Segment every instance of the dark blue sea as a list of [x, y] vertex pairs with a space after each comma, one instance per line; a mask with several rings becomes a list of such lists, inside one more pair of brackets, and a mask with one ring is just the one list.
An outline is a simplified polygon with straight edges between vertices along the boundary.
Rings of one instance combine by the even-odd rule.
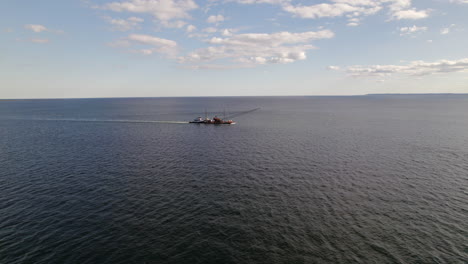
[[[468, 95], [384, 96], [346, 97], [251, 97], [83, 99], [51, 100], [0, 100], [0, 264], [29, 263], [267, 263], [468, 263]], [[256, 108], [260, 109], [235, 117], [236, 125], [202, 125], [185, 123], [208, 111], [209, 115], [238, 114]]]

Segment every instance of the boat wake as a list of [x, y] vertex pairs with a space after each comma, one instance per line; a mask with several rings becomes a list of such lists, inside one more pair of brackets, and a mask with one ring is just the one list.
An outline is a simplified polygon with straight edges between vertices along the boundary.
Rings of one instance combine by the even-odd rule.
[[[123, 119], [109, 119], [87, 118], [59, 118], [37, 117], [26, 117], [26, 118], [14, 116], [10, 116], [2, 119], [5, 120], [5, 119], [10, 120], [37, 121], [50, 121], [73, 122], [83, 122], [106, 123], [149, 123], [172, 124], [180, 124], [199, 123], [222, 124], [236, 124], [231, 120], [224, 121], [216, 116], [215, 115], [214, 119], [207, 122], [201, 119], [197, 121], [183, 121], [161, 120], [145, 120]], [[225, 116], [231, 118], [251, 113], [260, 109], [261, 108], [249, 109], [251, 110], [243, 111], [231, 112], [231, 115]]]
[[156, 123], [177, 124], [189, 124], [189, 122], [185, 121], [169, 121], [147, 120], [138, 120], [116, 119], [92, 119], [70, 118], [30, 118], [26, 119], [20, 118], [12, 118], [15, 120], [19, 120], [40, 121], [53, 121], [74, 122], [89, 122], [110, 123]]

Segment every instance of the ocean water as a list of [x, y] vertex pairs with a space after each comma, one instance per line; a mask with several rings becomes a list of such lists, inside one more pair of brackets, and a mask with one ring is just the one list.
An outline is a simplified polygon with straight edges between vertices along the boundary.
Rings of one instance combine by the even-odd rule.
[[[0, 263], [313, 263], [468, 263], [468, 96], [433, 96], [282, 97], [180, 98], [149, 98], [0, 101]], [[235, 118], [236, 125], [201, 125], [183, 123], [207, 112], [218, 112], [237, 113], [258, 107], [262, 109]]]

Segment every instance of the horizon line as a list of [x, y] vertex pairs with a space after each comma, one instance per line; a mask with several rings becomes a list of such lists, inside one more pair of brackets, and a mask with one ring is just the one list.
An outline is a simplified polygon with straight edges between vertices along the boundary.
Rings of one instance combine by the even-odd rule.
[[0, 98], [0, 101], [15, 100], [62, 100], [85, 99], [132, 99], [155, 98], [203, 98], [242, 97], [345, 97], [368, 96], [393, 96], [398, 95], [402, 96], [421, 95], [468, 95], [468, 93], [371, 93], [369, 94], [343, 95], [242, 95], [206, 96], [133, 96], [111, 97], [54, 97], [32, 98]]

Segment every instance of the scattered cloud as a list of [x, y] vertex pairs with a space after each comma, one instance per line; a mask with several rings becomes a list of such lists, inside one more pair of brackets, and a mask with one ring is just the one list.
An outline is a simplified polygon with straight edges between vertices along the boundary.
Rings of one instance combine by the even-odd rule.
[[128, 31], [138, 29], [140, 29], [141, 25], [144, 21], [144, 19], [136, 17], [130, 17], [126, 19], [121, 19], [108, 17], [104, 17], [104, 18], [108, 23], [112, 25], [112, 30], [115, 31], [123, 31], [121, 32]]
[[451, 3], [466, 4], [468, 4], [468, 0], [450, 0]]
[[419, 27], [415, 25], [414, 25], [410, 27], [402, 27], [399, 29], [400, 35], [400, 36], [411, 35], [412, 35], [419, 32], [423, 32], [427, 31], [428, 28], [426, 27]]
[[441, 28], [440, 34], [445, 35], [450, 33], [450, 28], [443, 28], [442, 30]]
[[468, 57], [463, 59], [455, 60], [441, 60], [433, 62], [415, 61], [410, 62], [405, 65], [380, 65], [360, 66], [362, 65], [351, 66], [344, 69], [345, 72], [354, 77], [379, 77], [379, 78], [391, 76], [395, 74], [403, 74], [413, 76], [422, 76], [435, 74], [459, 72], [468, 72]]
[[214, 33], [218, 31], [218, 29], [214, 27], [206, 27], [208, 28], [204, 28], [203, 31], [203, 32], [210, 33]]
[[207, 38], [212, 34], [202, 33], [191, 33], [187, 36], [190, 38], [196, 38], [200, 39]]
[[351, 18], [347, 20], [349, 21], [348, 22], [347, 26], [356, 27], [354, 26], [359, 26], [360, 24], [360, 19], [358, 18]]
[[36, 33], [40, 33], [41, 32], [49, 30], [45, 27], [46, 26], [35, 24], [26, 24], [28, 25], [24, 25], [24, 28], [32, 31]]
[[195, 31], [197, 28], [193, 25], [188, 25], [186, 28], [186, 32], [190, 33]]
[[250, 65], [232, 64], [228, 65], [224, 64], [198, 64], [196, 65], [184, 65], [180, 68], [184, 68], [194, 70], [227, 70], [231, 69], [248, 68], [252, 68], [256, 66], [254, 65]]
[[176, 19], [183, 19], [190, 18], [189, 12], [199, 7], [197, 5], [193, 0], [127, 0], [129, 1], [117, 2], [113, 2], [105, 4], [101, 6], [94, 7], [106, 10], [117, 12], [144, 13], [154, 16], [157, 20], [162, 21], [168, 21]]
[[181, 20], [176, 20], [174, 21], [161, 21], [161, 23], [160, 25], [167, 28], [179, 28], [179, 29], [184, 27], [188, 24], [185, 21]]
[[421, 10], [409, 9], [407, 10], [399, 10], [395, 12], [392, 14], [392, 18], [396, 19], [397, 20], [407, 19], [414, 20], [426, 18], [429, 16], [429, 10]]
[[[224, 38], [214, 37], [205, 41], [212, 46], [199, 49], [192, 52], [186, 56], [179, 58], [179, 62], [186, 64], [194, 64], [199, 68], [207, 62], [220, 61], [229, 61], [221, 67], [252, 67], [256, 65], [267, 64], [274, 64], [279, 63], [284, 64], [306, 59], [306, 51], [316, 48], [308, 43], [314, 40], [334, 38], [334, 33], [328, 30], [321, 30], [323, 31], [298, 33], [282, 32], [267, 34], [260, 34], [256, 33], [244, 34], [233, 34], [229, 37]], [[211, 68], [216, 64], [211, 64]]]
[[242, 4], [281, 4], [286, 3], [292, 1], [290, 0], [233, 0], [231, 1], [236, 2]]
[[241, 29], [235, 28], [229, 28], [221, 29], [214, 27], [206, 27], [200, 31], [204, 33], [192, 33], [197, 30], [196, 29], [196, 28], [189, 27], [191, 28], [187, 28], [187, 32], [192, 34], [187, 35], [191, 38], [194, 38], [205, 39], [211, 36], [215, 33], [217, 33], [221, 35], [221, 36], [228, 37], [239, 31]]
[[440, 34], [445, 35], [450, 33], [452, 28], [453, 28], [457, 25], [454, 24], [451, 24], [449, 27], [443, 28], [440, 30]]
[[49, 32], [58, 34], [62, 34], [65, 33], [61, 30], [56, 30], [50, 29], [42, 25], [38, 24], [26, 24], [28, 25], [24, 25], [24, 28], [31, 31], [36, 32], [34, 33]]
[[328, 3], [324, 3], [307, 6], [287, 4], [283, 6], [284, 10], [297, 16], [303, 18], [309, 18], [311, 19], [327, 17], [338, 17], [343, 16], [346, 14], [350, 14], [354, 17], [373, 14], [381, 10], [381, 7], [369, 1], [363, 5], [360, 3], [334, 3], [330, 4]]
[[[321, 0], [313, 1], [275, 0], [210, 0], [197, 14], [201, 13], [206, 14], [190, 24], [191, 12], [199, 8], [195, 0], [111, 0], [110, 4], [106, 3], [94, 7], [103, 10], [151, 15], [160, 26], [166, 28], [179, 28], [185, 31], [184, 37], [193, 38], [204, 43], [201, 47], [183, 54], [178, 54], [181, 50], [175, 41], [144, 34], [132, 34], [111, 43], [110, 46], [124, 48], [128, 51], [145, 55], [162, 54], [170, 58], [176, 58], [184, 67], [202, 69], [252, 67], [268, 64], [285, 64], [307, 59], [307, 51], [316, 48], [311, 44], [314, 40], [333, 38], [335, 34], [328, 30], [324, 30], [294, 33], [286, 31], [273, 33], [259, 33], [239, 34], [237, 29], [227, 28], [221, 28], [220, 23], [227, 20], [220, 8], [216, 12], [214, 7], [222, 3], [233, 2], [244, 5], [262, 4], [274, 5], [285, 13], [294, 17], [306, 19], [339, 18], [345, 19], [347, 27], [355, 27], [360, 25], [366, 17], [380, 13], [387, 17], [387, 22], [398, 20], [416, 20], [430, 17], [431, 9], [421, 9], [414, 6], [412, 0]], [[411, 65], [402, 66], [388, 65], [375, 65], [370, 67], [358, 66], [343, 68], [336, 66], [327, 67], [331, 70], [344, 70], [358, 74], [366, 72], [378, 74], [393, 67], [394, 69], [405, 68], [409, 73]], [[139, 29], [145, 20], [133, 16], [125, 19], [106, 18], [107, 22], [113, 26], [113, 30], [120, 31], [127, 31]], [[400, 36], [409, 36], [428, 31], [427, 27], [414, 25], [397, 28]], [[446, 32], [451, 32], [449, 27], [440, 33]], [[460, 3], [468, 0], [459, 0], [454, 2]], [[209, 25], [203, 27], [203, 20]], [[212, 15], [205, 15], [211, 11]], [[40, 31], [45, 29], [35, 28]]]
[[[123, 48], [127, 48], [129, 52], [137, 53], [145, 55], [151, 55], [155, 53], [158, 53], [170, 58], [172, 58], [176, 56], [178, 50], [178, 46], [175, 41], [148, 35], [138, 34], [132, 34], [127, 37], [123, 39], [118, 40], [108, 44], [113, 47]], [[139, 46], [136, 49], [135, 46]]]
[[289, 0], [233, 0], [236, 2], [242, 4], [259, 4], [266, 3], [280, 5], [283, 10], [292, 14], [297, 17], [311, 19], [338, 17], [346, 16], [349, 19], [348, 26], [356, 26], [360, 23], [354, 19], [357, 18], [373, 15], [384, 9], [388, 10], [390, 18], [394, 20], [412, 19], [412, 20], [425, 18], [429, 16], [430, 10], [418, 10], [412, 7], [412, 0], [331, 0], [324, 2], [311, 5], [294, 4]]
[[221, 22], [225, 20], [224, 16], [220, 15], [212, 15], [208, 17], [206, 21], [208, 23], [217, 23]]
[[236, 32], [239, 30], [235, 29], [223, 29], [221, 32], [222, 36], [228, 37], [234, 35], [232, 34]]

